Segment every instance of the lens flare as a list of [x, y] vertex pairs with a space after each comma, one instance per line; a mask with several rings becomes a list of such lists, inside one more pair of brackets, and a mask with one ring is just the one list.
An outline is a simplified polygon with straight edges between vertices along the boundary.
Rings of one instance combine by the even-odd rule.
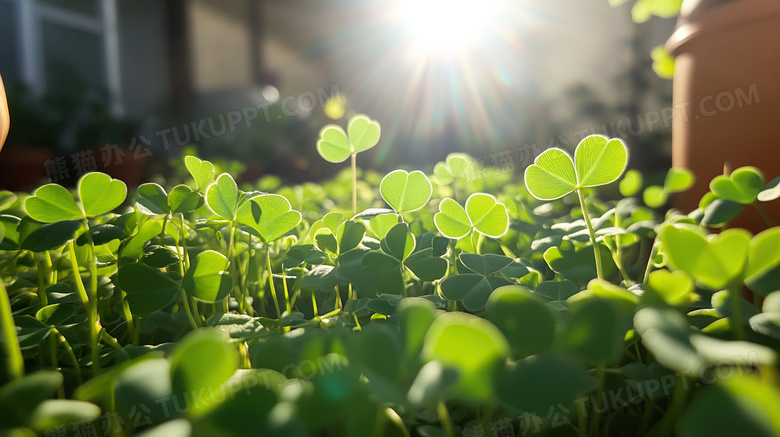
[[454, 52], [464, 51], [479, 41], [485, 31], [489, 30], [494, 10], [493, 6], [494, 0], [477, 1], [473, 0], [404, 0], [400, 6], [401, 18], [408, 28], [417, 49], [428, 54], [450, 55]]

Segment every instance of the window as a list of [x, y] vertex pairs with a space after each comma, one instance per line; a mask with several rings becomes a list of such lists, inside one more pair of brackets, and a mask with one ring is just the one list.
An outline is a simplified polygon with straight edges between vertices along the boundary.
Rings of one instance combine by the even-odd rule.
[[89, 89], [95, 91], [106, 90], [112, 99], [112, 111], [119, 115], [123, 112], [122, 102], [118, 36], [116, 10], [116, 0], [0, 0], [0, 70], [9, 80], [21, 79], [36, 92], [42, 93], [58, 85], [58, 78], [70, 75], [83, 79]]

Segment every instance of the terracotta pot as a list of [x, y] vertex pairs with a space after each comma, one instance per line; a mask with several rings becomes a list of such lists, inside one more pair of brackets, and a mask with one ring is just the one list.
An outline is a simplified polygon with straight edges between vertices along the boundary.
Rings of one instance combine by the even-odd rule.
[[46, 163], [54, 158], [54, 154], [52, 150], [44, 148], [30, 147], [22, 148], [9, 148], [0, 152], [0, 189], [15, 191], [29, 191], [38, 187], [40, 184], [50, 182], [47, 177], [46, 167]]
[[[716, 175], [723, 174], [724, 164], [733, 169], [741, 166], [752, 165], [762, 170], [767, 181], [780, 175], [780, 54], [778, 46], [780, 39], [780, 3], [776, 0], [740, 0], [727, 2], [685, 1], [677, 29], [667, 43], [667, 48], [676, 58], [673, 89], [674, 111], [672, 136], [673, 166], [688, 168], [694, 172], [696, 179], [695, 187], [673, 199], [674, 206], [686, 212], [696, 208], [702, 195], [708, 191], [709, 181]], [[753, 207], [748, 207], [730, 224], [757, 232], [768, 227]], [[780, 224], [780, 200], [761, 205], [776, 224]]]

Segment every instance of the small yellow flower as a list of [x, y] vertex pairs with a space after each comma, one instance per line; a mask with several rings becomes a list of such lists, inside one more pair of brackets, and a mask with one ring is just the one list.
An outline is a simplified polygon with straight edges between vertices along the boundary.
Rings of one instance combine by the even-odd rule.
[[5, 89], [3, 83], [2, 76], [0, 76], [0, 150], [2, 150], [3, 145], [7, 137], [9, 131], [10, 125], [10, 117], [7, 102]]

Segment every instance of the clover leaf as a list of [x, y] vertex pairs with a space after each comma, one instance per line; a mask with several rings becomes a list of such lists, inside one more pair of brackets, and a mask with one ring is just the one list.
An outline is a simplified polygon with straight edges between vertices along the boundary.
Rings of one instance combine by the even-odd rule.
[[526, 169], [525, 174], [526, 187], [533, 196], [541, 200], [553, 200], [564, 196], [577, 189], [608, 184], [618, 179], [625, 169], [627, 162], [627, 148], [620, 139], [610, 139], [597, 135], [591, 135], [582, 140], [577, 146], [574, 160], [564, 151], [557, 148], [548, 149], [537, 157], [534, 163]]
[[252, 198], [241, 205], [236, 213], [237, 221], [241, 224], [246, 226], [246, 230], [266, 242], [274, 241], [293, 229], [300, 223], [302, 216], [300, 212], [292, 209], [290, 202], [283, 196], [275, 194], [265, 194]]
[[590, 221], [582, 192], [583, 188], [608, 184], [618, 179], [625, 169], [628, 156], [627, 149], [621, 140], [608, 138], [598, 135], [590, 135], [578, 143], [573, 160], [564, 150], [554, 148], [548, 149], [536, 158], [534, 164], [525, 169], [525, 184], [530, 194], [540, 200], [552, 200], [565, 196], [573, 191], [577, 192], [590, 237], [595, 259], [597, 277], [603, 278], [602, 264], [599, 247], [596, 243], [596, 236]]
[[344, 161], [352, 155], [369, 149], [373, 147], [378, 143], [381, 131], [378, 122], [372, 120], [364, 115], [358, 115], [349, 120], [347, 131], [338, 126], [333, 124], [325, 126], [320, 132], [316, 146], [319, 153], [326, 161], [334, 163], [340, 163]]
[[704, 285], [713, 288], [719, 288], [727, 286], [741, 275], [746, 268], [750, 247], [750, 235], [747, 231], [739, 229], [729, 229], [717, 235], [706, 237], [703, 233], [692, 230], [682, 225], [666, 225], [661, 232], [660, 239], [663, 246], [666, 260], [674, 268], [684, 271]]
[[75, 220], [82, 218], [83, 214], [70, 192], [65, 188], [57, 184], [47, 184], [37, 189], [32, 196], [26, 199], [24, 204], [27, 214], [35, 220], [45, 223], [53, 223], [58, 221]]
[[764, 179], [762, 173], [756, 167], [742, 167], [735, 170], [729, 175], [721, 175], [714, 178], [710, 183], [710, 188], [713, 193], [724, 199], [743, 204], [750, 204], [756, 201], [757, 197], [764, 187]]
[[206, 188], [215, 180], [216, 172], [213, 164], [209, 161], [201, 160], [195, 156], [185, 156], [185, 166], [195, 181], [195, 186], [198, 191]]
[[486, 236], [496, 238], [500, 237], [508, 230], [509, 220], [507, 210], [505, 205], [497, 201], [493, 196], [482, 193], [474, 193], [466, 201], [465, 209], [452, 199], [446, 198], [439, 204], [439, 212], [434, 215], [434, 223], [441, 234], [449, 238], [456, 239], [466, 236], [473, 230]]
[[84, 212], [87, 217], [93, 217], [107, 213], [116, 208], [123, 203], [127, 195], [127, 187], [125, 183], [117, 179], [114, 179], [105, 173], [93, 172], [85, 175], [79, 180], [78, 187], [79, 196]]
[[206, 203], [213, 212], [223, 218], [229, 220], [234, 220], [236, 217], [236, 210], [238, 203], [239, 195], [239, 191], [235, 181], [230, 174], [223, 173], [207, 188], [206, 195]]
[[350, 119], [347, 129], [353, 154], [368, 150], [376, 145], [379, 140], [381, 131], [379, 123], [364, 115], [357, 115]]
[[189, 296], [208, 302], [215, 302], [220, 300], [227, 296], [233, 285], [232, 277], [227, 274], [229, 263], [227, 257], [218, 252], [211, 250], [207, 250], [198, 254], [194, 259], [192, 265], [187, 271], [182, 280], [182, 286]]
[[380, 193], [383, 199], [397, 212], [409, 212], [417, 210], [423, 207], [429, 200], [433, 192], [431, 182], [425, 174], [419, 171], [414, 171], [410, 173], [403, 170], [395, 170], [384, 177], [380, 184]]

